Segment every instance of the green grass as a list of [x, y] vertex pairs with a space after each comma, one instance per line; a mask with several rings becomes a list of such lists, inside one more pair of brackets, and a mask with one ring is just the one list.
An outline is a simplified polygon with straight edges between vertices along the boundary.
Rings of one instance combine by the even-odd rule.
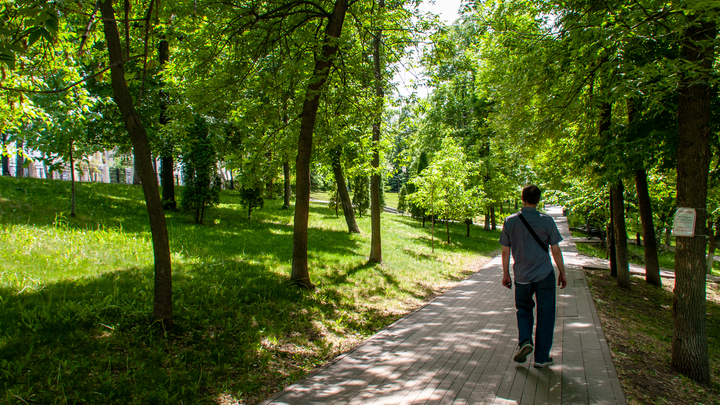
[[280, 209], [283, 200], [271, 200], [248, 221], [235, 192], [223, 191], [220, 206], [209, 210], [204, 225], [193, 225], [191, 215], [181, 212], [167, 214], [173, 263], [173, 311], [176, 328], [164, 332], [150, 321], [153, 293], [152, 250], [141, 187], [92, 183], [78, 183], [77, 217], [68, 217], [69, 182], [1, 177], [0, 184], [0, 385], [5, 389], [0, 403], [212, 404], [228, 397], [249, 405], [258, 402], [358, 343], [465, 277], [474, 261], [498, 249], [499, 232], [484, 231], [477, 226], [466, 239], [464, 224], [451, 225], [451, 244], [435, 242], [435, 252], [431, 252], [430, 229], [407, 217], [383, 214], [383, 265], [367, 266], [370, 222], [367, 217], [357, 219], [363, 235], [348, 235], [344, 221], [322, 204], [311, 204], [308, 254], [312, 281], [319, 286], [313, 291], [299, 290], [290, 283], [293, 211]]

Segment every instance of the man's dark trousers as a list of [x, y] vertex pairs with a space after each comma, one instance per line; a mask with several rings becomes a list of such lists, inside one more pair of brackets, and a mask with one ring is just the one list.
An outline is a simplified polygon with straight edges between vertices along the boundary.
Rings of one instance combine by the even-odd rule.
[[556, 283], [555, 272], [551, 271], [543, 280], [527, 284], [515, 283], [515, 299], [517, 311], [517, 320], [519, 332], [519, 344], [527, 340], [533, 343], [533, 327], [534, 321], [533, 310], [536, 303], [533, 299], [534, 294], [537, 302], [537, 325], [535, 331], [535, 363], [545, 363], [549, 358], [549, 353], [552, 345], [555, 322], [556, 292]]

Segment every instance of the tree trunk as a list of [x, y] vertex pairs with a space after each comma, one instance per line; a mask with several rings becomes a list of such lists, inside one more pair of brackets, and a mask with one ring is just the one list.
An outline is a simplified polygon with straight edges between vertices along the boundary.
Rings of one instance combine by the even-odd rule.
[[286, 159], [283, 163], [284, 187], [284, 202], [283, 209], [289, 209], [290, 205], [291, 186], [290, 179], [290, 170], [289, 163]]
[[307, 288], [315, 287], [310, 280], [307, 261], [308, 227], [310, 187], [310, 163], [312, 147], [312, 138], [320, 100], [320, 93], [321, 89], [328, 79], [332, 63], [338, 50], [337, 38], [341, 35], [343, 23], [348, 6], [348, 0], [336, 0], [333, 12], [329, 19], [325, 34], [324, 43], [320, 55], [316, 59], [314, 70], [309, 83], [303, 107], [298, 145], [298, 152], [296, 162], [296, 201], [294, 223], [291, 281], [297, 285]]
[[708, 172], [711, 152], [709, 144], [712, 90], [709, 77], [714, 57], [714, 43], [717, 29], [714, 22], [698, 22], [696, 15], [690, 15], [688, 28], [684, 35], [681, 58], [696, 65], [693, 72], [686, 73], [679, 89], [677, 167], [677, 206], [696, 209], [697, 216], [694, 237], [676, 237], [675, 274], [676, 275], [673, 306], [674, 327], [671, 363], [675, 370], [706, 386], [711, 384], [708, 350], [708, 338], [706, 320], [706, 292], [705, 245]]
[[647, 172], [643, 169], [635, 171], [635, 179], [642, 230], [642, 234], [644, 241], [644, 251], [646, 274], [646, 282], [652, 285], [658, 286], [662, 285], [660, 274], [657, 244], [653, 221], [651, 204], [648, 190], [647, 177]]
[[489, 229], [490, 231], [490, 212], [489, 210], [485, 212], [484, 218], [484, 230], [488, 231]]
[[335, 151], [335, 156], [332, 157], [332, 166], [335, 179], [338, 189], [338, 196], [342, 204], [342, 206], [349, 233], [360, 233], [360, 230], [356, 222], [355, 215], [351, 200], [347, 188], [340, 161], [339, 151]]
[[268, 181], [267, 188], [267, 199], [272, 200], [275, 198], [274, 195], [274, 178], [272, 178]]
[[75, 176], [75, 165], [73, 153], [74, 148], [73, 143], [75, 142], [71, 139], [69, 143], [69, 154], [71, 177], [71, 211], [70, 216], [75, 217], [76, 215], [76, 199]]
[[449, 225], [449, 220], [446, 216], [445, 220], [446, 228], [447, 243], [450, 244], [450, 240]]
[[125, 77], [121, 44], [111, 0], [104, 0], [101, 4], [105, 37], [108, 50], [114, 98], [130, 136], [133, 147], [135, 164], [141, 178], [150, 224], [153, 245], [155, 278], [154, 283], [154, 296], [153, 317], [162, 323], [166, 329], [172, 328], [172, 293], [171, 260], [166, 222], [162, 206], [157, 179], [152, 167], [151, 153], [145, 128], [140, 117], [134, 107], [131, 96], [128, 90]]
[[715, 228], [715, 232], [712, 232], [713, 226], [712, 220], [708, 220], [708, 230], [709, 234], [708, 249], [708, 253], [706, 261], [706, 274], [712, 274], [712, 269], [714, 262], [714, 252], [715, 254], [717, 240], [720, 240], [720, 220], [714, 224]]
[[18, 140], [17, 144], [16, 167], [16, 177], [19, 178], [24, 177], [24, 169], [23, 171], [24, 158], [22, 154], [23, 142]]
[[498, 229], [497, 228], [496, 223], [496, 218], [495, 209], [494, 205], [491, 205], [490, 210], [491, 229], [494, 230]]
[[[173, 148], [173, 143], [167, 142], [161, 154], [161, 170], [162, 192], [163, 210], [177, 210], [177, 203], [175, 197], [174, 167]], [[169, 123], [169, 119], [167, 115], [168, 96], [165, 91], [161, 89], [159, 94], [160, 98], [160, 111], [159, 122], [162, 127]], [[163, 38], [159, 43], [158, 52], [158, 58], [162, 68], [169, 60], [169, 42]], [[164, 88], [164, 81], [162, 85]]]
[[[614, 208], [615, 205], [614, 200], [615, 198], [612, 187], [610, 193], [610, 222], [608, 240], [609, 257], [612, 277], [618, 277], [617, 250], [617, 243], [615, 243], [615, 238], [617, 228], [615, 224], [615, 220], [616, 214]], [[608, 138], [612, 135], [610, 133], [612, 113], [612, 105], [609, 103], [603, 103], [600, 107], [600, 120], [598, 137], [602, 139]]]
[[[9, 158], [7, 155], [3, 154], [1, 160], [2, 158], [2, 175], [5, 176], [10, 176], [9, 162]], [[7, 146], [7, 134], [3, 132], [2, 135], [2, 143], [3, 149], [4, 151], [6, 144]]]
[[[378, 29], [373, 38], [373, 66], [375, 81], [375, 94], [376, 98], [375, 109], [375, 115], [372, 127], [372, 138], [373, 156], [372, 165], [374, 170], [371, 179], [371, 248], [368, 263], [382, 263], [381, 224], [380, 187], [382, 187], [380, 173], [380, 159], [379, 155], [381, 128], [384, 105], [384, 98], [383, 81], [380, 50], [382, 41], [382, 30]], [[384, 7], [384, 0], [378, 0], [378, 14], [382, 14]]]
[[[133, 164], [133, 175], [132, 184], [135, 185], [141, 185], [142, 181], [140, 176], [138, 167], [138, 163], [134, 161]], [[154, 173], [154, 171], [152, 167], [152, 158], [150, 155], [150, 159], [151, 163], [149, 169], [153, 171]]]
[[613, 208], [614, 238], [616, 254], [615, 254], [617, 266], [618, 286], [623, 288], [630, 289], [631, 287], [628, 258], [627, 236], [625, 220], [624, 197], [624, 189], [622, 181], [619, 181], [611, 188], [613, 196], [612, 200]]
[[[434, 253], [434, 226], [435, 222], [434, 207], [434, 203], [431, 206], [431, 252]], [[431, 202], [434, 202], [434, 194], [434, 190], [432, 190], [431, 193]]]
[[470, 237], [470, 227], [472, 223], [472, 221], [471, 219], [467, 219], [465, 220], [466, 226], [466, 237]]
[[171, 210], [173, 211], [177, 209], [177, 203], [175, 198], [174, 183], [174, 159], [171, 152], [170, 154], [161, 158], [162, 195], [163, 207], [164, 210]]

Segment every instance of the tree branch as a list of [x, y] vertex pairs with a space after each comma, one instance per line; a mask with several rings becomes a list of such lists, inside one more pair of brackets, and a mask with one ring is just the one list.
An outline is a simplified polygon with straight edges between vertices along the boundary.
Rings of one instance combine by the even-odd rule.
[[55, 94], [64, 92], [90, 79], [98, 76], [115, 66], [143, 57], [145, 55], [136, 55], [136, 56], [122, 60], [110, 65], [96, 73], [85, 77], [80, 80], [73, 83], [65, 87], [59, 89], [53, 90], [34, 90], [18, 88], [11, 88], [0, 85], [0, 90], [12, 91], [16, 92], [36, 94]]

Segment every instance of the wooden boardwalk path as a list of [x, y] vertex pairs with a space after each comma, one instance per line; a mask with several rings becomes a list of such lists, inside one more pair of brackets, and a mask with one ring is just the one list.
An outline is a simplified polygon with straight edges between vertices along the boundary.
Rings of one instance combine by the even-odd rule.
[[[377, 334], [367, 341], [269, 399], [264, 404], [564, 404], [626, 404], [625, 400], [582, 268], [585, 258], [578, 256], [572, 243], [561, 243], [568, 276], [568, 288], [558, 291], [558, 309], [552, 353], [556, 365], [543, 369], [532, 368], [532, 357], [524, 364], [513, 363], [512, 358], [518, 342], [513, 292], [501, 286], [502, 269], [499, 257], [451, 290]], [[566, 220], [557, 206], [547, 211], [553, 215], [564, 238], [570, 238]]]

